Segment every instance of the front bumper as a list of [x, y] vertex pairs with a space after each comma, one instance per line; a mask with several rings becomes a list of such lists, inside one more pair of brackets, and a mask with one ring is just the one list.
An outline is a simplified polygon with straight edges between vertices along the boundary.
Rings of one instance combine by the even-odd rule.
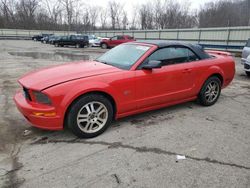
[[55, 130], [62, 130], [63, 128], [63, 118], [62, 118], [56, 114], [56, 115], [52, 117], [49, 117], [37, 115], [34, 114], [43, 113], [54, 113], [55, 111], [55, 107], [29, 102], [26, 99], [23, 95], [22, 92], [17, 92], [15, 96], [14, 95], [14, 100], [18, 109], [31, 124], [35, 127], [42, 128], [40, 129]]
[[250, 62], [248, 61], [247, 60], [247, 59], [242, 58], [241, 60], [241, 64], [245, 65], [244, 66], [244, 70], [248, 72], [250, 72]]

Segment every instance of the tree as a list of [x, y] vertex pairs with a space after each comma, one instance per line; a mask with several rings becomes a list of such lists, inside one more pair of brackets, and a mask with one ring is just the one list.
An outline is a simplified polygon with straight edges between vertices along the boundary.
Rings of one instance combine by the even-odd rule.
[[97, 6], [92, 6], [90, 7], [89, 8], [90, 22], [91, 29], [94, 30], [96, 28], [96, 24], [99, 13], [98, 14], [98, 10], [101, 8]]
[[61, 3], [64, 8], [66, 20], [67, 20], [68, 30], [69, 31], [71, 30], [73, 22], [74, 16], [78, 16], [79, 0], [61, 0]]
[[121, 15], [123, 10], [122, 6], [119, 2], [115, 1], [109, 1], [108, 5], [109, 7], [109, 13], [111, 20], [111, 25], [112, 29], [120, 29], [121, 21]]
[[100, 17], [101, 29], [106, 29], [108, 27], [107, 22], [108, 12], [105, 8], [101, 8], [100, 11], [100, 15], [99, 19]]
[[16, 5], [16, 9], [17, 15], [16, 20], [18, 20], [19, 25], [20, 25], [25, 29], [30, 29], [31, 27], [36, 25], [36, 16], [35, 11], [37, 10], [39, 3], [39, 1], [37, 0], [20, 0]]

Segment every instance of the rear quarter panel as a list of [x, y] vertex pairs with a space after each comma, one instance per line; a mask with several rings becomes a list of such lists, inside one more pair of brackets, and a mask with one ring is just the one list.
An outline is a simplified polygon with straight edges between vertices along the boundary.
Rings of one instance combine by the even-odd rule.
[[194, 90], [194, 94], [197, 95], [202, 87], [205, 81], [211, 76], [215, 74], [219, 74], [222, 78], [223, 79], [222, 88], [225, 88], [233, 80], [235, 72], [235, 65], [234, 60], [232, 56], [226, 55], [219, 55], [211, 53], [210, 55], [214, 56], [213, 57], [209, 59], [194, 62], [194, 66], [196, 85]]

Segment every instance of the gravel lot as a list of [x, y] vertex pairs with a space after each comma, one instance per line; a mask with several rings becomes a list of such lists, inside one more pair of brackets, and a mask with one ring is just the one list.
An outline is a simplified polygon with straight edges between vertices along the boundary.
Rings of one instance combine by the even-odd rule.
[[[193, 102], [183, 104], [122, 119], [113, 123], [111, 128], [102, 135], [96, 138], [87, 140], [79, 140], [68, 131], [44, 131], [31, 127], [28, 123], [16, 109], [12, 97], [19, 86], [16, 80], [25, 73], [46, 66], [65, 63], [73, 60], [88, 59], [93, 59], [105, 51], [97, 48], [80, 49], [70, 48], [59, 48], [31, 41], [16, 41], [0, 40], [0, 157], [0, 187], [56, 187], [60, 188], [69, 187], [174, 187], [250, 187], [250, 79], [245, 76], [243, 69], [238, 58], [236, 59], [237, 71], [234, 81], [229, 87], [223, 90], [220, 99], [213, 107], [203, 107]], [[185, 160], [176, 161], [176, 154], [187, 156]]]

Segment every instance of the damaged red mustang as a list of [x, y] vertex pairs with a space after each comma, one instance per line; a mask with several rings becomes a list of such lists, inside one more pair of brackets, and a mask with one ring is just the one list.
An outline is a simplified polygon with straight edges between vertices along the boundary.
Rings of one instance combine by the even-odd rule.
[[217, 51], [204, 51], [200, 46], [178, 42], [164, 41], [139, 41], [122, 44], [112, 49], [93, 61], [72, 63], [48, 68], [27, 74], [18, 80], [23, 90], [18, 91], [14, 98], [17, 107], [27, 120], [36, 127], [51, 130], [60, 130], [67, 126], [71, 129], [74, 134], [82, 138], [90, 138], [101, 134], [108, 128], [113, 119], [121, 118], [126, 116], [189, 101], [198, 100], [202, 105], [207, 106], [213, 105], [218, 99], [220, 95], [221, 89], [226, 87], [233, 80], [235, 72], [235, 63], [230, 53]]

